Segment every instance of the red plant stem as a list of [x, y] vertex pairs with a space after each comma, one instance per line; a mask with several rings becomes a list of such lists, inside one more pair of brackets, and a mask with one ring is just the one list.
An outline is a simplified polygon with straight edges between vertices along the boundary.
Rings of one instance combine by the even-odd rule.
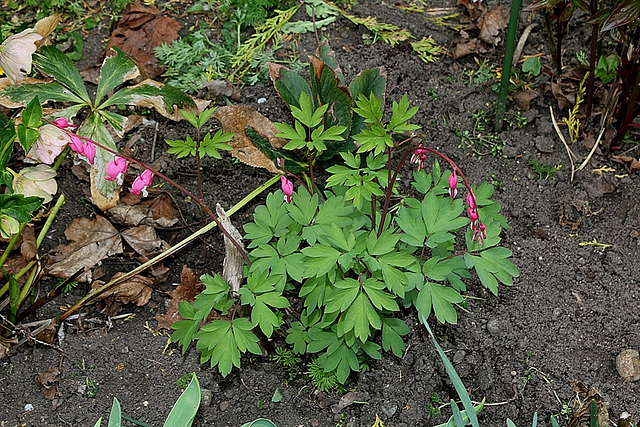
[[196, 147], [197, 169], [197, 174], [198, 186], [199, 196], [200, 200], [204, 200], [203, 190], [202, 186], [201, 169], [201, 163], [200, 148], [201, 140], [200, 142], [201, 134], [199, 126], [197, 129], [196, 142]]
[[[221, 231], [233, 244], [239, 251], [248, 265], [252, 265], [245, 250], [229, 233], [222, 225], [216, 216], [206, 204], [203, 199], [198, 197], [179, 184], [175, 181], [153, 168], [130, 156], [122, 154], [86, 137], [80, 137], [83, 139], [92, 143], [98, 147], [106, 151], [149, 170], [151, 172], [158, 177], [174, 187], [193, 200], [204, 209], [208, 216], [212, 218], [216, 225]], [[45, 119], [46, 121], [55, 126], [55, 123]], [[64, 130], [69, 134], [72, 133], [66, 130]]]
[[[418, 147], [414, 147], [406, 151], [395, 170], [392, 178], [389, 182], [385, 196], [385, 200], [381, 216], [380, 223], [377, 234], [377, 238], [382, 234], [383, 228], [387, 213], [393, 186], [392, 185], [395, 181], [403, 164], [410, 155], [415, 152]], [[427, 151], [440, 157], [449, 163], [451, 167], [455, 170], [462, 179], [465, 186], [472, 196], [475, 203], [475, 196], [464, 174], [454, 161], [437, 150], [423, 146], [418, 149]], [[412, 137], [399, 144], [399, 145], [414, 138]]]

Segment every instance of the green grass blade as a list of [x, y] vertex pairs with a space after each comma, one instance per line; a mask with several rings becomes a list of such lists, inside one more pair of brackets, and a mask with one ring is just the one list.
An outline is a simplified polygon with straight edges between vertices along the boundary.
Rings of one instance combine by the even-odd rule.
[[253, 421], [244, 424], [240, 427], [278, 427], [271, 421], [267, 419], [261, 418]]
[[109, 418], [108, 427], [122, 427], [121, 412], [121, 407], [119, 402], [117, 398], [114, 398]]
[[456, 403], [452, 398], [451, 400], [451, 406], [453, 414], [453, 418], [455, 422], [456, 427], [463, 427], [466, 425], [463, 419], [461, 412]]
[[598, 427], [597, 412], [597, 403], [595, 399], [592, 399], [590, 403], [590, 427]]
[[423, 315], [422, 320], [436, 348], [436, 349], [442, 360], [446, 370], [462, 402], [471, 423], [473, 427], [479, 427], [477, 416], [465, 386], [455, 370], [453, 366], [440, 346], [437, 342], [427, 322]]
[[176, 402], [164, 424], [164, 427], [190, 427], [195, 417], [200, 405], [201, 399], [201, 392], [199, 382], [195, 373], [194, 374], [188, 386]]

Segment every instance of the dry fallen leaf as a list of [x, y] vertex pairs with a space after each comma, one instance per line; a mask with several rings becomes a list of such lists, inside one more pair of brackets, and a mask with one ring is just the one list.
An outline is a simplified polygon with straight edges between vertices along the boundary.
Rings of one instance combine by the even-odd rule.
[[270, 120], [251, 107], [240, 105], [219, 107], [213, 115], [222, 125], [225, 132], [235, 132], [233, 139], [229, 144], [233, 149], [231, 153], [234, 157], [246, 164], [251, 166], [264, 168], [273, 173], [280, 173], [273, 161], [257, 148], [246, 134], [245, 129], [252, 128], [262, 137], [268, 139], [272, 147], [276, 149], [281, 149], [286, 143], [285, 139], [274, 136], [279, 132]]
[[60, 381], [60, 377], [61, 371], [56, 367], [48, 369], [45, 373], [38, 373], [36, 380], [41, 389], [43, 393], [45, 398], [49, 400], [53, 400], [58, 392], [58, 386]]
[[169, 248], [169, 244], [159, 238], [154, 228], [147, 225], [141, 225], [141, 226], [130, 228], [122, 232], [122, 238], [139, 254], [145, 257], [150, 258]]
[[169, 44], [178, 38], [181, 25], [174, 19], [160, 14], [160, 10], [154, 6], [150, 8], [145, 7], [138, 1], [128, 5], [125, 13], [118, 23], [105, 49], [105, 55], [109, 55], [112, 46], [118, 47], [128, 54], [135, 58], [144, 69], [148, 78], [153, 78], [161, 74], [164, 70], [157, 60], [154, 54], [154, 48], [164, 43]]
[[98, 215], [94, 221], [84, 218], [74, 220], [65, 231], [65, 236], [71, 243], [67, 245], [61, 245], [53, 249], [47, 271], [51, 275], [62, 278], [68, 278], [73, 272], [86, 268], [86, 273], [77, 280], [86, 281], [90, 280], [90, 269], [99, 263], [102, 259], [122, 252], [122, 245], [119, 233], [108, 220]]
[[591, 418], [590, 408], [591, 400], [595, 400], [597, 405], [597, 425], [601, 426], [605, 426], [609, 425], [609, 416], [607, 408], [608, 403], [604, 399], [598, 390], [593, 386], [587, 388], [587, 386], [581, 382], [577, 381], [571, 384], [574, 391], [578, 394], [579, 400], [582, 404], [578, 410], [574, 412], [573, 418], [569, 422], [568, 427], [573, 427], [590, 426], [590, 416]]
[[486, 14], [481, 18], [479, 39], [492, 46], [496, 46], [500, 41], [499, 35], [507, 26], [507, 21], [505, 18], [505, 11], [497, 5], [496, 7]]
[[173, 226], [178, 221], [177, 216], [177, 211], [173, 205], [169, 196], [165, 194], [160, 194], [160, 195], [150, 200], [146, 200], [140, 204], [143, 206], [148, 206], [149, 212], [152, 218], [157, 224], [158, 226], [166, 228]]
[[35, 234], [33, 227], [31, 225], [27, 225], [24, 229], [22, 233], [22, 242], [20, 246], [20, 251], [25, 260], [30, 261], [36, 258], [37, 254], [37, 246]]
[[180, 278], [181, 278], [180, 284], [173, 290], [167, 293], [171, 298], [171, 302], [166, 314], [157, 314], [154, 318], [158, 321], [158, 325], [157, 329], [170, 329], [170, 327], [174, 322], [183, 319], [178, 312], [178, 306], [180, 302], [185, 301], [192, 303], [199, 292], [198, 285], [198, 279], [192, 271], [192, 270], [185, 265], [182, 270]]
[[[118, 284], [114, 287], [101, 294], [93, 300], [94, 302], [101, 301], [105, 301], [108, 307], [116, 306], [118, 310], [107, 310], [112, 314], [119, 311], [119, 305], [128, 304], [132, 303], [141, 306], [147, 304], [151, 297], [153, 280], [145, 276], [136, 275]], [[100, 287], [104, 284], [96, 280], [92, 285], [92, 291]], [[115, 280], [126, 273], [116, 273], [111, 280]]]
[[[127, 104], [130, 105], [145, 108], [153, 108], [161, 115], [173, 121], [180, 121], [185, 119], [175, 108], [171, 111], [168, 111], [165, 105], [165, 100], [161, 95], [153, 96], [135, 97]], [[165, 86], [161, 83], [150, 79], [146, 79], [138, 84], [130, 87], [132, 89], [147, 85], [153, 86], [159, 88]], [[194, 111], [196, 114], [200, 111], [204, 110], [211, 102], [210, 100], [193, 99], [198, 111]]]
[[54, 15], [40, 19], [35, 25], [34, 27], [36, 31], [43, 38], [35, 42], [35, 43], [38, 48], [43, 45], [47, 45], [50, 44], [48, 38], [51, 33], [55, 30], [59, 22], [61, 14], [56, 14]]
[[4, 338], [1, 334], [0, 336], [0, 360], [7, 356], [8, 353], [12, 344], [18, 344], [18, 338], [14, 336], [15, 337], [9, 338]]
[[[120, 203], [106, 212], [116, 223], [129, 226], [148, 225], [155, 227], [167, 228], [171, 227], [177, 223], [178, 219], [174, 217], [169, 217], [164, 215], [171, 215], [172, 211], [166, 206], [154, 205], [152, 201], [149, 203], [145, 202], [133, 206], [122, 203]], [[167, 202], [158, 202], [162, 204]]]
[[615, 162], [621, 163], [628, 167], [630, 171], [635, 172], [640, 171], [640, 163], [636, 158], [629, 156], [612, 156], [612, 160], [617, 161]]

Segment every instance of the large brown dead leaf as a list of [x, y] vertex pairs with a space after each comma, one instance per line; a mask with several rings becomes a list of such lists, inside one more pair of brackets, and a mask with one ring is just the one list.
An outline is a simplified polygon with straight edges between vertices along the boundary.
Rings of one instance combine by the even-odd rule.
[[579, 427], [591, 425], [590, 421], [591, 415], [590, 408], [591, 400], [595, 400], [597, 405], [597, 425], [602, 426], [609, 426], [609, 416], [607, 408], [608, 403], [604, 399], [598, 390], [594, 386], [588, 387], [581, 382], [577, 381], [572, 383], [572, 389], [578, 394], [579, 400], [582, 404], [578, 410], [574, 414], [567, 427]]
[[56, 367], [47, 370], [46, 372], [37, 374], [36, 380], [46, 399], [53, 400], [58, 393], [58, 386], [60, 381], [60, 377], [61, 371]]
[[154, 48], [164, 43], [169, 44], [178, 38], [181, 25], [174, 19], [160, 14], [160, 10], [154, 6], [150, 8], [141, 5], [140, 0], [128, 5], [125, 13], [118, 23], [116, 28], [112, 33], [105, 50], [105, 55], [109, 55], [111, 47], [117, 47], [135, 58], [144, 69], [149, 78], [153, 78], [163, 73], [163, 68], [158, 62], [154, 54]]
[[199, 292], [198, 283], [198, 279], [190, 268], [185, 265], [182, 270], [180, 278], [181, 278], [180, 284], [173, 290], [167, 293], [171, 298], [171, 302], [166, 314], [158, 314], [154, 317], [158, 321], [158, 325], [157, 329], [170, 329], [171, 324], [182, 319], [178, 311], [179, 303], [185, 301], [192, 303]]
[[274, 136], [279, 132], [270, 120], [251, 107], [240, 105], [219, 107], [213, 115], [222, 125], [225, 132], [235, 132], [233, 139], [229, 144], [233, 147], [231, 154], [239, 160], [248, 165], [256, 167], [262, 167], [273, 173], [279, 173], [279, 172], [272, 160], [256, 147], [246, 133], [246, 128], [252, 128], [262, 137], [268, 139], [272, 147], [276, 149], [280, 149], [286, 144], [287, 140]]
[[[114, 287], [106, 291], [94, 299], [93, 302], [102, 301], [106, 301], [107, 309], [108, 314], [114, 314], [120, 310], [121, 305], [134, 303], [139, 306], [146, 305], [151, 298], [152, 290], [153, 280], [145, 276], [136, 275], [118, 284]], [[95, 281], [92, 285], [92, 291], [100, 287], [104, 284], [99, 281]], [[111, 280], [115, 280], [126, 273], [116, 273]]]
[[[133, 206], [124, 203], [120, 203], [106, 212], [116, 223], [129, 226], [148, 225], [154, 227], [169, 228], [177, 223], [178, 219], [174, 217], [175, 213], [175, 209], [171, 210], [168, 206], [163, 206], [167, 201], [160, 202], [155, 206], [152, 201], [150, 203], [144, 202]], [[174, 206], [170, 205], [171, 209]]]
[[84, 218], [74, 220], [65, 231], [65, 236], [71, 243], [67, 245], [61, 245], [53, 249], [47, 271], [52, 275], [62, 278], [66, 278], [80, 269], [85, 268], [87, 273], [79, 277], [79, 280], [86, 281], [90, 280], [90, 269], [96, 265], [103, 259], [123, 252], [120, 235], [107, 219], [98, 215], [94, 221]]
[[498, 6], [497, 6], [482, 17], [481, 16], [479, 24], [480, 28], [479, 38], [486, 43], [492, 46], [496, 46], [501, 40], [500, 35], [505, 29], [507, 25], [506, 15], [504, 10]]
[[169, 244], [159, 238], [154, 228], [147, 225], [143, 225], [128, 229], [122, 232], [122, 238], [139, 254], [145, 257], [150, 258], [169, 248]]

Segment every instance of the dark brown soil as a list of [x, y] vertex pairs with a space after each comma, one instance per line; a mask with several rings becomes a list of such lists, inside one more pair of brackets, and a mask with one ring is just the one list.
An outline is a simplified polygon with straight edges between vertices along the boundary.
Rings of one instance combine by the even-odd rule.
[[[497, 186], [496, 196], [511, 227], [504, 237], [504, 245], [512, 250], [521, 275], [512, 287], [501, 287], [496, 298], [475, 282], [469, 283], [468, 311], [459, 313], [459, 324], [443, 326], [430, 319], [436, 334], [474, 400], [490, 402], [480, 415], [481, 426], [502, 426], [508, 416], [519, 426], [530, 425], [534, 412], [539, 412], [540, 426], [549, 426], [551, 414], [560, 414], [560, 425], [568, 425], [568, 412], [580, 406], [571, 383], [578, 382], [597, 389], [607, 403], [613, 421], [624, 411], [631, 413], [636, 424], [640, 418], [640, 382], [623, 382], [615, 367], [616, 355], [626, 348], [640, 350], [640, 187], [636, 176], [628, 176], [624, 167], [597, 153], [572, 182], [568, 156], [552, 125], [548, 105], [558, 114], [556, 101], [550, 95], [532, 102], [524, 128], [505, 131], [498, 136], [506, 141], [502, 156], [477, 156], [463, 145], [455, 130], [473, 130], [472, 114], [480, 110], [492, 111], [496, 94], [485, 84], [464, 84], [464, 71], [479, 68], [470, 56], [456, 61], [451, 56], [427, 65], [405, 46], [393, 48], [383, 43], [363, 44], [364, 30], [341, 18], [324, 32], [348, 81], [366, 68], [381, 67], [387, 74], [387, 103], [408, 93], [411, 104], [420, 106], [416, 121], [428, 137], [427, 143], [449, 155], [476, 184], [487, 180]], [[223, 378], [215, 369], [199, 364], [199, 354], [192, 348], [183, 356], [175, 344], [167, 345], [168, 334], [155, 332], [154, 314], [165, 311], [166, 295], [185, 264], [197, 273], [221, 271], [221, 256], [210, 249], [205, 257], [199, 243], [172, 258], [172, 274], [144, 307], [126, 306], [123, 312], [135, 313], [135, 318], [115, 320], [111, 329], [98, 325], [86, 333], [69, 326], [59, 348], [25, 345], [0, 362], [0, 421], [2, 426], [92, 426], [99, 417], [107, 417], [113, 397], [118, 397], [127, 416], [153, 426], [161, 425], [181, 392], [175, 381], [195, 371], [211, 399], [201, 406], [194, 426], [236, 426], [263, 416], [282, 426], [372, 426], [378, 415], [387, 427], [435, 425], [446, 421], [451, 412], [446, 407], [438, 418], [429, 414], [433, 392], [446, 402], [457, 396], [425, 330], [414, 312], [403, 313], [411, 330], [403, 358], [386, 354], [381, 361], [371, 361], [371, 371], [350, 378], [348, 389], [358, 393], [358, 401], [336, 414], [330, 407], [340, 399], [339, 393], [318, 393], [303, 375], [289, 382], [287, 374], [267, 357], [243, 357], [242, 368]], [[208, 176], [207, 199], [229, 207], [271, 176], [267, 172], [239, 164], [228, 158], [204, 166]], [[452, 29], [436, 26], [422, 14], [402, 12], [389, 1], [364, 1], [352, 9], [359, 16], [370, 16], [410, 29], [417, 39], [431, 34], [438, 43], [452, 50], [458, 37]], [[47, 249], [65, 241], [61, 232], [73, 218], [93, 216], [93, 210], [75, 202], [82, 196], [81, 183], [69, 173], [60, 181], [69, 201], [56, 221]], [[286, 108], [270, 85], [243, 88], [242, 103], [256, 108], [272, 120], [290, 120]], [[57, 401], [46, 400], [33, 377], [55, 366], [62, 371]], [[185, 127], [160, 120], [156, 158], [166, 149], [162, 141], [183, 136]], [[37, 317], [59, 313], [58, 306], [78, 300], [87, 290], [81, 287], [44, 308]], [[554, 179], [541, 180], [528, 163], [530, 159], [550, 165], [562, 165]], [[170, 176], [190, 181], [190, 163], [170, 161], [164, 167]], [[540, 24], [527, 43], [526, 53], [548, 52]], [[317, 47], [314, 35], [300, 36], [299, 53], [303, 58]], [[238, 223], [247, 222], [263, 195], [233, 219]], [[80, 388], [89, 378], [98, 387], [95, 398], [84, 397]], [[582, 40], [569, 41], [567, 57], [587, 48]], [[492, 64], [499, 64], [503, 45], [483, 56]], [[601, 177], [591, 169], [610, 165], [621, 178], [610, 172]], [[593, 240], [612, 245], [608, 250], [580, 244]], [[102, 38], [87, 38], [88, 50], [101, 45]], [[206, 238], [215, 248], [222, 249], [218, 235]], [[270, 400], [276, 388], [284, 395], [278, 404]], [[176, 242], [185, 232], [180, 235], [167, 232], [162, 237]], [[589, 151], [574, 144], [573, 150], [584, 158]], [[437, 6], [455, 7], [454, 1], [448, 0]], [[25, 412], [26, 404], [33, 404], [34, 411]], [[508, 9], [508, 1], [498, 3]]]

